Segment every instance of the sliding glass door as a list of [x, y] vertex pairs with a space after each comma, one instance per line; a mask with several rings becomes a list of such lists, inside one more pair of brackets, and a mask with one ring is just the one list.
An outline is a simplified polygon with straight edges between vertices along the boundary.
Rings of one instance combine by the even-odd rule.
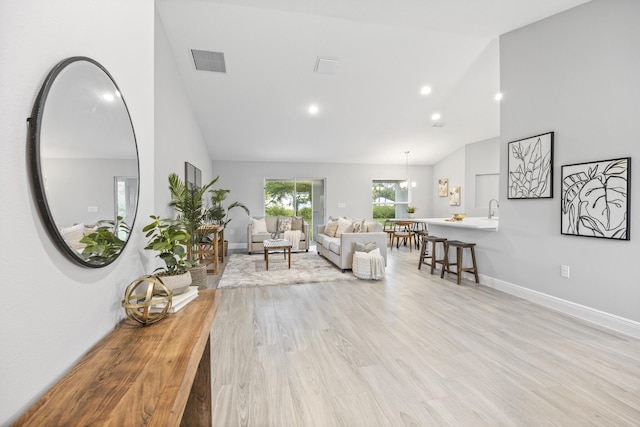
[[265, 215], [272, 216], [301, 216], [310, 224], [310, 238], [313, 238], [313, 233], [317, 224], [321, 224], [324, 220], [324, 179], [315, 179], [291, 178], [289, 179], [265, 179], [264, 193]]

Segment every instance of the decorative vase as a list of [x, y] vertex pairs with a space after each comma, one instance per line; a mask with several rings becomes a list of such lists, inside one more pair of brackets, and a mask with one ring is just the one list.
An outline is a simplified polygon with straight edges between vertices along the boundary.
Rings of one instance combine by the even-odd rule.
[[191, 274], [188, 270], [185, 273], [177, 275], [160, 275], [156, 276], [168, 289], [172, 290], [174, 296], [182, 293], [186, 291], [192, 283], [192, 279]]
[[415, 216], [415, 214], [413, 213], [408, 213], [408, 217], [409, 219], [413, 219]]

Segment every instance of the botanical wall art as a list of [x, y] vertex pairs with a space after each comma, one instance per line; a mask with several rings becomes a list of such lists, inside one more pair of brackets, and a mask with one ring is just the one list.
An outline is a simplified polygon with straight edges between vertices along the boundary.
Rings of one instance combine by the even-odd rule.
[[561, 234], [624, 240], [630, 240], [630, 220], [629, 209], [631, 157], [562, 166], [561, 229]]
[[447, 197], [448, 195], [448, 178], [440, 178], [438, 181], [438, 196], [441, 197]]
[[526, 199], [553, 198], [553, 147], [554, 131], [544, 134], [508, 143], [508, 199]]
[[452, 206], [460, 206], [460, 201], [461, 189], [460, 185], [455, 187], [450, 187], [449, 190], [449, 205]]

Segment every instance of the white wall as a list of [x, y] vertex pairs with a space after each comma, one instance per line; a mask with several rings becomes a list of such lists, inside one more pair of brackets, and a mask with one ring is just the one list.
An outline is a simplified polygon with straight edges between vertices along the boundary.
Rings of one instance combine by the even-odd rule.
[[[631, 242], [560, 235], [561, 165], [631, 156], [634, 164], [640, 157], [640, 120], [640, 79], [640, 28], [636, 21], [640, 14], [640, 2], [629, 0], [595, 0], [570, 10], [504, 35], [500, 38], [501, 52], [501, 90], [505, 95], [501, 105], [500, 172], [500, 224], [498, 233], [471, 231], [448, 231], [447, 237], [477, 242], [479, 271], [490, 285], [640, 337], [640, 294], [635, 267], [640, 249], [637, 226], [640, 217], [639, 174], [632, 173], [631, 194]], [[506, 193], [508, 142], [547, 132], [555, 131], [554, 164], [554, 199], [507, 200]], [[456, 153], [434, 167], [434, 180], [442, 176], [459, 174], [460, 153]], [[560, 265], [570, 265], [571, 277], [567, 279], [560, 276]], [[437, 232], [447, 232], [443, 226]]]
[[[211, 157], [189, 101], [164, 29], [160, 18], [156, 10], [155, 15], [155, 140], [155, 213], [162, 216], [172, 216], [173, 212], [168, 206], [170, 195], [168, 188], [168, 175], [174, 171], [184, 180], [185, 173], [184, 163], [187, 161], [202, 170], [202, 184], [209, 182], [215, 177], [212, 170]], [[148, 217], [143, 219], [147, 221]]]
[[[221, 187], [230, 189], [229, 201], [240, 201], [250, 209], [252, 215], [264, 215], [264, 178], [326, 178], [325, 199], [326, 216], [346, 216], [358, 218], [372, 218], [372, 181], [376, 179], [401, 180], [406, 178], [406, 165], [372, 165], [350, 164], [251, 162], [213, 161], [214, 173], [221, 176], [219, 183]], [[433, 178], [432, 167], [416, 165], [410, 167], [411, 179], [417, 183], [412, 194], [412, 202], [418, 209], [418, 216], [432, 216], [432, 190], [431, 185]], [[232, 220], [225, 232], [225, 238], [231, 243], [247, 242], [246, 229], [249, 219], [242, 210], [233, 210], [231, 216]], [[338, 203], [344, 203], [345, 208], [339, 208]]]
[[[463, 196], [465, 201], [465, 213], [471, 217], [483, 217], [488, 215], [489, 200], [499, 198], [500, 150], [500, 138], [494, 138], [488, 140], [466, 145], [465, 150], [465, 186], [466, 190]], [[482, 181], [484, 184], [483, 188], [477, 188], [480, 184], [480, 174], [485, 178]], [[496, 214], [500, 213], [493, 205]], [[476, 197], [477, 193], [485, 196]]]
[[[114, 178], [118, 176], [123, 177], [133, 177], [137, 175], [138, 165], [135, 160], [118, 159], [74, 158], [48, 158], [43, 164], [43, 168], [46, 178], [46, 190], [50, 208], [59, 226], [69, 226], [76, 223], [93, 224], [101, 220], [115, 220]], [[83, 176], [91, 176], [91, 179], [77, 179]], [[88, 206], [95, 207], [95, 211], [89, 212]]]
[[[432, 184], [433, 204], [433, 213], [431, 216], [437, 218], [451, 217], [453, 213], [464, 213], [467, 205], [466, 201], [465, 168], [465, 148], [463, 147], [448, 156], [433, 166], [433, 180]], [[440, 197], [438, 194], [438, 180], [448, 178], [448, 184], [449, 188], [461, 186], [461, 195], [460, 206], [450, 206], [448, 197]], [[419, 217], [429, 217], [426, 215], [420, 214]]]
[[67, 0], [63, 2], [44, 0], [24, 0], [18, 2], [0, 1], [0, 131], [3, 154], [0, 158], [0, 207], [2, 244], [0, 256], [3, 291], [0, 324], [0, 425], [7, 425], [52, 385], [93, 345], [112, 329], [123, 316], [120, 300], [129, 282], [144, 273], [136, 243], [128, 245], [122, 257], [110, 266], [95, 270], [75, 265], [59, 252], [47, 234], [32, 198], [26, 155], [27, 130], [26, 121], [45, 76], [57, 62], [71, 56], [82, 55], [94, 58], [110, 72], [120, 88], [131, 114], [139, 148], [141, 180], [140, 215], [149, 215], [153, 205], [153, 99], [153, 0], [115, 0], [109, 1]]
[[[632, 0], [595, 0], [563, 13], [501, 36], [501, 84], [504, 97], [501, 110], [501, 130], [502, 152], [506, 154], [507, 142], [551, 131], [555, 131], [554, 166], [554, 198], [549, 200], [501, 200], [500, 227], [518, 255], [511, 251], [504, 254], [498, 267], [501, 279], [547, 294], [640, 322], [640, 294], [635, 267], [640, 248], [637, 226], [640, 217], [639, 174], [633, 173], [631, 188], [631, 241], [620, 241], [560, 235], [561, 165], [629, 156], [635, 161], [639, 160], [640, 110], [640, 26], [636, 23], [640, 13], [640, 2]], [[507, 155], [501, 159], [502, 188], [506, 188]], [[571, 266], [571, 279], [560, 278], [560, 264]]]
[[[480, 201], [480, 206], [476, 206], [476, 176], [480, 174], [500, 174], [500, 138], [493, 138], [486, 140], [469, 144], [446, 157], [433, 166], [434, 173], [432, 186], [433, 190], [433, 218], [451, 217], [453, 213], [465, 213], [469, 216], [486, 216], [488, 212], [488, 203], [490, 199]], [[438, 192], [438, 181], [443, 178], [449, 178], [449, 187], [461, 186], [461, 206], [450, 206], [448, 197], [439, 197]], [[498, 195], [497, 188], [492, 194]]]

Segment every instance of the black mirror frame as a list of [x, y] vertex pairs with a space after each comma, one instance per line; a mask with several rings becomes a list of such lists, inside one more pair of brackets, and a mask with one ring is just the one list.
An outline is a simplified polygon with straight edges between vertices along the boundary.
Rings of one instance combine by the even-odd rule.
[[[130, 231], [120, 252], [107, 262], [99, 264], [89, 262], [79, 256], [66, 242], [57, 227], [46, 196], [45, 185], [42, 174], [40, 134], [41, 134], [42, 116], [49, 92], [58, 75], [70, 64], [81, 61], [89, 62], [99, 68], [110, 80], [116, 89], [121, 93], [120, 89], [111, 75], [100, 63], [88, 57], [80, 56], [74, 56], [60, 61], [48, 74], [37, 96], [30, 116], [27, 120], [28, 126], [28, 133], [27, 154], [29, 165], [29, 173], [31, 178], [32, 192], [42, 219], [50, 236], [56, 245], [70, 260], [84, 267], [101, 268], [109, 265], [119, 258], [130, 239], [138, 212], [140, 185], [137, 186], [136, 207]], [[136, 155], [137, 174], [139, 179], [140, 175], [139, 154], [135, 131], [128, 107], [123, 96], [122, 101], [127, 113], [131, 127]]]

